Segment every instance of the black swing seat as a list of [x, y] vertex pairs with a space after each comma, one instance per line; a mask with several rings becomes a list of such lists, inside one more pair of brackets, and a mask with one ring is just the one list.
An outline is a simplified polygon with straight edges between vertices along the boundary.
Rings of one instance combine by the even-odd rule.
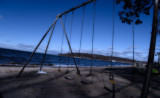
[[82, 85], [83, 84], [87, 84], [85, 85], [89, 84], [92, 84], [94, 82], [85, 81], [81, 80]]
[[93, 75], [92, 74], [89, 74], [85, 75], [85, 77], [89, 77]]
[[[70, 80], [74, 80], [74, 78], [68, 77], [64, 77], [65, 79]], [[67, 70], [64, 74], [69, 74], [71, 72]]]
[[104, 86], [104, 89], [110, 92], [120, 92], [120, 90], [119, 89], [113, 90], [109, 89], [108, 87]]
[[74, 78], [68, 77], [64, 77], [65, 79], [70, 80], [74, 80]]
[[92, 73], [90, 73], [84, 76], [87, 77], [94, 76], [94, 74]]
[[116, 84], [113, 78], [109, 78], [109, 80], [114, 87], [114, 90], [109, 89], [108, 87], [104, 86], [104, 90], [105, 89], [111, 92], [120, 92], [120, 90], [114, 86], [116, 86]]
[[59, 73], [63, 73], [62, 72], [59, 68], [58, 71]]

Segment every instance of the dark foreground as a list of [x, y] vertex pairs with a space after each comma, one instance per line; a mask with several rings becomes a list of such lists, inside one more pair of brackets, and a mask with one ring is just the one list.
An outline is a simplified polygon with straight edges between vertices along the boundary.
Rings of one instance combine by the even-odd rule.
[[[113, 90], [112, 84], [109, 80], [109, 73], [112, 69], [106, 68], [96, 68], [98, 67], [93, 68], [93, 76], [85, 77], [89, 72], [89, 68], [80, 68], [81, 72], [81, 76], [77, 76], [75, 68], [69, 68], [69, 72], [68, 74], [64, 73], [66, 72], [66, 68], [62, 68], [62, 72], [58, 72], [56, 68], [51, 68], [47, 67], [43, 69], [48, 74], [37, 74], [37, 72], [39, 68], [37, 67], [29, 67], [24, 70], [24, 72], [20, 78], [16, 78], [16, 76], [20, 70], [22, 68], [20, 67], [0, 67], [0, 97], [7, 98], [61, 98], [111, 98], [115, 95], [115, 98], [139, 98], [141, 92], [143, 81], [143, 74], [145, 73], [137, 72], [134, 75], [134, 82], [130, 82], [132, 81], [132, 73], [131, 68], [119, 68], [117, 67], [113, 69], [112, 70], [114, 72], [115, 86], [116, 92], [111, 91]], [[152, 78], [151, 85], [148, 98], [160, 98], [160, 76], [155, 74]], [[107, 88], [108, 89], [104, 89], [104, 84]], [[64, 78], [67, 77], [68, 79]]]

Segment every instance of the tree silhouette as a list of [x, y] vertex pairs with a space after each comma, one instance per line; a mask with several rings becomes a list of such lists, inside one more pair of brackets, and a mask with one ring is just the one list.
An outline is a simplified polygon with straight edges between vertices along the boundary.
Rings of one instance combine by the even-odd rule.
[[[150, 11], [152, 7], [154, 2], [152, 1], [154, 0], [116, 0], [116, 4], [119, 4], [123, 2], [124, 3], [123, 8], [123, 10], [118, 13], [121, 21], [122, 21], [122, 23], [132, 24], [130, 23], [135, 22], [135, 24], [140, 24], [142, 23], [142, 19], [141, 21], [140, 16], [141, 14], [150, 15]], [[159, 10], [160, 8], [160, 3], [159, 5]]]

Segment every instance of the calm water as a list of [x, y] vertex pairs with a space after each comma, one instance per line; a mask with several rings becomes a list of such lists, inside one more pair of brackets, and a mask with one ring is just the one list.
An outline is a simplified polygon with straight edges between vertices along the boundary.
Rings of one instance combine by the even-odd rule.
[[[31, 54], [31, 52], [18, 51], [16, 50], [4, 49], [0, 48], [0, 64], [24, 64], [27, 60]], [[56, 65], [54, 66], [58, 65], [67, 66], [67, 65], [74, 66], [73, 58], [63, 57], [62, 57], [55, 55], [46, 55], [46, 57], [44, 63], [46, 65], [50, 64], [49, 65], [51, 66]], [[30, 62], [28, 63], [31, 64], [40, 65], [41, 61], [43, 57], [43, 54], [37, 53], [36, 53], [32, 58]], [[91, 66], [91, 60], [87, 59], [85, 59], [75, 58], [77, 64], [82, 67], [87, 66]], [[100, 60], [92, 60], [93, 64], [93, 66], [107, 66], [111, 64], [111, 62]], [[113, 64], [114, 66], [125, 65], [129, 65], [131, 64], [124, 63], [114, 62]]]

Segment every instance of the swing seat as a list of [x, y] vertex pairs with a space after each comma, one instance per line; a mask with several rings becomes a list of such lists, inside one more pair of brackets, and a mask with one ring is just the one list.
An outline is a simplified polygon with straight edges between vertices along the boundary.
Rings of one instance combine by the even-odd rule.
[[74, 78], [68, 77], [64, 77], [65, 79], [70, 80], [74, 80]]
[[77, 74], [77, 76], [81, 76], [81, 74]]
[[114, 85], [115, 90], [112, 90], [105, 86], [104, 85], [104, 89], [105, 89], [111, 92], [120, 92], [120, 91], [117, 87], [116, 89], [116, 84], [114, 80], [113, 79], [109, 79], [109, 81], [110, 81], [112, 85]]
[[94, 75], [90, 73], [86, 75], [84, 76], [87, 77]]
[[41, 70], [40, 70], [36, 73], [39, 74], [45, 74], [47, 73]]
[[118, 90], [112, 90], [105, 86], [104, 85], [104, 89], [110, 92], [121, 92], [117, 89]]
[[115, 85], [116, 84], [114, 80], [109, 80], [111, 83]]
[[86, 81], [88, 82], [81, 80], [81, 83], [84, 84], [92, 84], [92, 82]]
[[59, 69], [58, 72], [61, 73], [63, 72]]

